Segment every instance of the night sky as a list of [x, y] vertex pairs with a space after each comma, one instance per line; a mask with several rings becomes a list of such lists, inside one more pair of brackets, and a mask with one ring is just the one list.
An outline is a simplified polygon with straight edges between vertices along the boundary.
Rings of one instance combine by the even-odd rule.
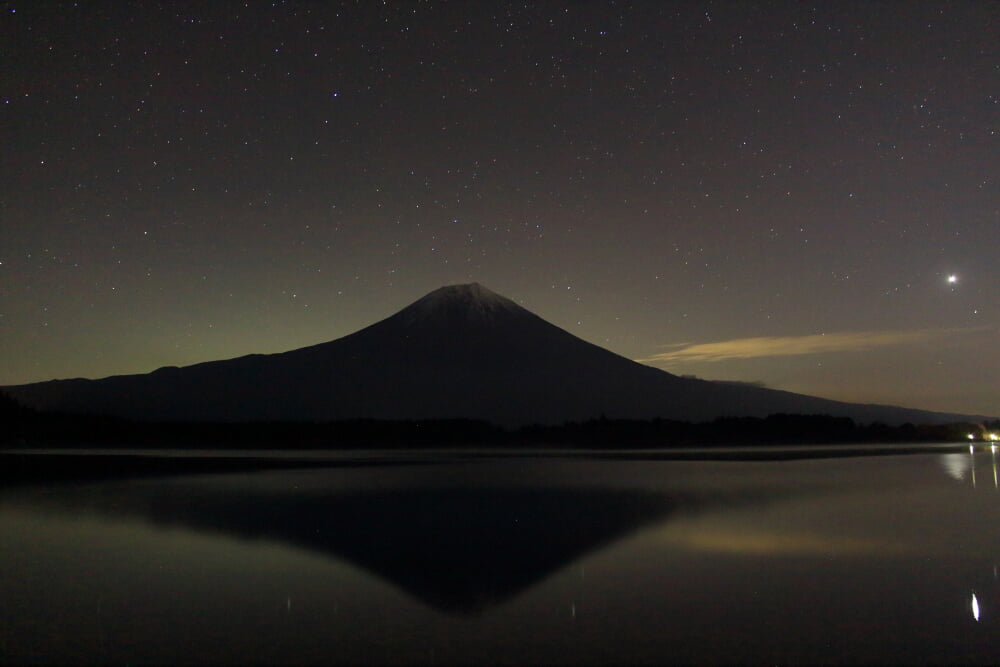
[[0, 384], [140, 372], [251, 353], [277, 352], [338, 338], [384, 318], [440, 285], [478, 281], [588, 341], [675, 373], [747, 381], [831, 398], [1000, 415], [1000, 2], [375, 2], [26, 2], [0, 2]]

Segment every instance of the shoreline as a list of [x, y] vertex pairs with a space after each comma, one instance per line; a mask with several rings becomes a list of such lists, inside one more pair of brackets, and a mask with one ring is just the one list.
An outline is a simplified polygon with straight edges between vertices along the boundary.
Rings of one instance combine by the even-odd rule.
[[498, 459], [535, 458], [588, 459], [609, 461], [791, 461], [795, 460], [954, 453], [995, 450], [996, 445], [940, 442], [934, 443], [824, 444], [637, 448], [619, 449], [522, 447], [499, 448], [479, 447], [435, 447], [339, 449], [258, 449], [224, 448], [202, 449], [46, 448], [0, 449], [0, 483], [6, 486], [68, 482], [95, 482], [140, 477], [251, 472], [267, 470], [440, 464]]

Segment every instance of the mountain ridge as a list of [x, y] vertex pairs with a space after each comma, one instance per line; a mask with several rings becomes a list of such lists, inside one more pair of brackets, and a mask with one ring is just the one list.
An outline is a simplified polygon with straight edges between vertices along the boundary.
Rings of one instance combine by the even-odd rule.
[[275, 354], [254, 354], [182, 367], [162, 367], [146, 374], [122, 375], [95, 380], [58, 380], [2, 388], [28, 407], [160, 421], [324, 421], [348, 419], [478, 419], [506, 426], [582, 421], [603, 416], [624, 419], [664, 418], [699, 422], [722, 416], [765, 416], [776, 412], [846, 416], [859, 422], [932, 423], [977, 419], [981, 417], [868, 404], [852, 404], [766, 388], [680, 377], [639, 363], [581, 339], [478, 283], [441, 287], [382, 320], [341, 338]]

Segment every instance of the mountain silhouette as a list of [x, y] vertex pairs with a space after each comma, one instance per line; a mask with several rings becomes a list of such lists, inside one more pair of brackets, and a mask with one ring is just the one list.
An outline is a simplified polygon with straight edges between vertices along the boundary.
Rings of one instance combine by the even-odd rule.
[[97, 380], [82, 379], [60, 380], [5, 387], [5, 391], [24, 404], [40, 409], [166, 421], [317, 421], [351, 419], [479, 419], [507, 426], [559, 423], [597, 418], [707, 420], [722, 416], [764, 416], [775, 413], [824, 414], [849, 417], [859, 422], [930, 423], [969, 420], [967, 415], [946, 414], [888, 406], [847, 403], [747, 385], [683, 378], [633, 361], [576, 337], [477, 283], [441, 287], [388, 318], [343, 338], [278, 354], [258, 354], [182, 367], [165, 367], [147, 374], [115, 376]]
[[339, 490], [323, 481], [326, 472], [304, 470], [290, 473], [274, 472], [261, 477], [233, 475], [224, 486], [198, 482], [196, 477], [179, 476], [145, 484], [112, 482], [4, 491], [5, 503], [58, 513], [98, 515], [144, 521], [158, 527], [173, 527], [244, 540], [264, 540], [289, 545], [319, 555], [347, 561], [433, 608], [456, 615], [481, 614], [512, 599], [575, 562], [645, 529], [687, 513], [765, 502], [780, 495], [782, 490], [771, 490], [766, 494], [714, 493], [710, 499], [695, 493], [669, 493], [612, 487], [569, 485], [546, 486], [453, 482], [439, 486], [352, 490]]

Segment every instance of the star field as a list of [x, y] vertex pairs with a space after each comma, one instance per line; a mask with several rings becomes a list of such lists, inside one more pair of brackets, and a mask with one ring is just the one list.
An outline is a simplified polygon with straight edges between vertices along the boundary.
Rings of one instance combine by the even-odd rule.
[[1000, 5], [993, 3], [607, 2], [508, 2], [6, 2], [0, 21], [0, 329], [0, 384], [139, 372], [250, 353], [281, 351], [341, 337], [390, 314], [443, 284], [479, 281], [582, 338], [675, 373], [747, 381], [834, 398], [998, 415], [1000, 240]]

